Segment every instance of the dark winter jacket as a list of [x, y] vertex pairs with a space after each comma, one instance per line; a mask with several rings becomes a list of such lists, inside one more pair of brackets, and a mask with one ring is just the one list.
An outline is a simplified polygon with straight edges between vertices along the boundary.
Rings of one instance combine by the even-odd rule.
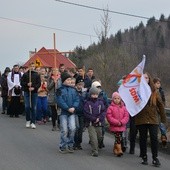
[[108, 108], [109, 105], [109, 101], [106, 93], [102, 90], [100, 91], [102, 92], [100, 92], [98, 97], [103, 100], [106, 108]]
[[1, 89], [2, 87], [1, 92], [1, 96], [3, 97], [7, 97], [8, 95], [8, 90], [7, 79], [7, 75], [6, 74], [2, 74], [1, 81]]
[[86, 97], [86, 93], [88, 92], [84, 91], [83, 92], [81, 91], [77, 91], [79, 95], [79, 99], [80, 101], [79, 105], [76, 110], [76, 114], [80, 116], [84, 116], [83, 109], [84, 104]]
[[159, 89], [160, 96], [162, 100], [164, 105], [166, 104], [165, 95], [163, 90], [161, 86]]
[[[86, 101], [84, 105], [84, 109], [85, 123], [87, 127], [91, 125], [94, 126], [104, 126], [105, 116], [106, 112], [106, 108], [104, 104], [103, 100], [99, 99], [100, 98], [95, 99], [91, 98], [87, 98], [89, 99]], [[95, 122], [98, 117], [99, 119], [99, 123], [95, 123]]]
[[[30, 92], [33, 93], [37, 93], [38, 89], [41, 85], [40, 75], [36, 72], [35, 71], [31, 71], [31, 78], [32, 86], [30, 87], [34, 87], [34, 90]], [[28, 83], [30, 82], [29, 77], [29, 71], [25, 72], [27, 73], [24, 73], [21, 79], [21, 83], [22, 89], [24, 92], [29, 92], [29, 88]]]
[[[103, 100], [104, 104], [106, 108], [107, 109], [109, 105], [109, 100], [105, 91], [101, 90], [98, 97], [99, 99]], [[91, 97], [90, 96], [89, 91], [87, 94], [87, 98]]]
[[56, 95], [56, 100], [57, 104], [61, 109], [61, 114], [64, 115], [69, 115], [72, 113], [68, 112], [69, 107], [70, 108], [75, 108], [75, 110], [78, 108], [79, 104], [79, 97], [77, 92], [75, 88], [70, 86], [62, 85], [58, 90], [57, 88]]
[[78, 79], [83, 79], [84, 81], [84, 88], [90, 89], [89, 88], [91, 87], [92, 81], [95, 77], [93, 76], [91, 80], [87, 75], [84, 76], [84, 80], [82, 76], [79, 75], [75, 78]]

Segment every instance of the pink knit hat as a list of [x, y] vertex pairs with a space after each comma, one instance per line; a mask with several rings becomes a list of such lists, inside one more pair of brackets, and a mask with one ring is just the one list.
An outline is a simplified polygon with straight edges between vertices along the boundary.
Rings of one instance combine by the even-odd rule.
[[114, 92], [112, 95], [112, 99], [116, 96], [121, 98], [120, 94], [118, 92]]

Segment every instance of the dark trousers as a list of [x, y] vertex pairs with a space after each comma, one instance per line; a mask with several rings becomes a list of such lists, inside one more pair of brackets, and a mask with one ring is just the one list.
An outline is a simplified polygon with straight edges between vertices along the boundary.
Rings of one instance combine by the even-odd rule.
[[55, 105], [50, 105], [50, 107], [52, 115], [52, 126], [55, 127], [56, 125], [56, 121], [58, 117], [57, 114], [57, 110]]
[[82, 142], [83, 131], [84, 125], [84, 116], [80, 116], [76, 115], [76, 130], [74, 139], [75, 143], [75, 146], [80, 146], [80, 145]]
[[133, 151], [134, 151], [135, 147], [136, 138], [138, 131], [138, 130], [135, 124], [135, 117], [130, 117], [130, 127], [129, 134], [130, 146], [130, 150]]
[[6, 110], [8, 110], [8, 96], [3, 96], [2, 99], [2, 106], [3, 112]]
[[147, 141], [148, 131], [149, 131], [151, 146], [152, 157], [153, 159], [157, 157], [158, 155], [158, 125], [152, 124], [145, 124], [141, 125], [138, 125], [137, 127], [139, 131], [139, 141], [141, 156], [143, 157], [147, 156]]
[[15, 115], [17, 117], [20, 113], [20, 96], [13, 96], [12, 95], [11, 100], [9, 103], [9, 108], [8, 111], [9, 109], [9, 114], [11, 117]]

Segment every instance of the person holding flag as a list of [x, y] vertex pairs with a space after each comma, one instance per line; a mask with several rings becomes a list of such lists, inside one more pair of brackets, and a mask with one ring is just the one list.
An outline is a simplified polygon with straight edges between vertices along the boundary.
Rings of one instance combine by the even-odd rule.
[[148, 72], [144, 74], [143, 73], [145, 62], [146, 57], [144, 55], [141, 63], [129, 74], [124, 78], [118, 90], [121, 97], [124, 102], [129, 113], [132, 117], [135, 116], [135, 124], [137, 127], [139, 131], [139, 141], [140, 149], [142, 160], [142, 164], [147, 165], [148, 165], [147, 156], [147, 135], [149, 130], [151, 144], [152, 160], [153, 158], [152, 164], [157, 167], [161, 165], [157, 157], [158, 157], [158, 132], [159, 118], [158, 113], [159, 113], [162, 124], [166, 122], [166, 117], [163, 104], [161, 99], [156, 90], [152, 79]]
[[144, 76], [147, 82], [151, 89], [151, 95], [149, 99], [149, 100], [145, 106], [135, 117], [135, 123], [139, 131], [139, 141], [140, 149], [142, 160], [142, 164], [147, 165], [148, 165], [147, 156], [147, 140], [148, 130], [149, 132], [151, 145], [152, 159], [153, 159], [152, 164], [157, 167], [158, 167], [161, 165], [158, 158], [158, 133], [159, 117], [160, 115], [161, 122], [165, 123], [166, 121], [166, 117], [163, 103], [156, 89], [155, 88], [153, 81], [149, 73], [145, 73]]

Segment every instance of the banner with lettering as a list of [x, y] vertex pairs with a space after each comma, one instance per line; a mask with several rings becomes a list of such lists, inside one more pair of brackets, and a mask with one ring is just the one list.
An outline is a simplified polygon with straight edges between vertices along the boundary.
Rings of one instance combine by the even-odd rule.
[[151, 95], [151, 91], [150, 87], [146, 81], [143, 75], [143, 72], [145, 64], [146, 57], [144, 55], [143, 58], [141, 62], [133, 71], [122, 79], [122, 83], [119, 88], [118, 90], [122, 99], [123, 100], [130, 115], [133, 116], [137, 115], [144, 107], [147, 103]]

